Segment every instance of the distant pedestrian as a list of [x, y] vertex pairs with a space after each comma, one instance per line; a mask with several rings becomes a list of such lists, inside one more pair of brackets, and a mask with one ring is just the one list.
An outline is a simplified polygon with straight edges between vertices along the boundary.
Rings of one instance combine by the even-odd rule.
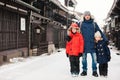
[[79, 59], [81, 55], [82, 56], [83, 53], [84, 43], [83, 37], [81, 33], [80, 34], [80, 30], [77, 24], [76, 23], [72, 23], [70, 27], [69, 27], [67, 31], [68, 39], [67, 37], [68, 40], [66, 46], [66, 54], [68, 58], [69, 56], [70, 66], [70, 71], [72, 76], [78, 76], [80, 71], [79, 66], [79, 61], [80, 63]]
[[109, 62], [111, 58], [110, 54], [110, 51], [107, 45], [106, 40], [105, 42], [101, 36], [101, 34], [98, 30], [95, 34], [96, 50], [97, 57], [97, 61], [99, 64], [99, 72], [100, 76], [107, 76], [108, 72], [108, 62]]

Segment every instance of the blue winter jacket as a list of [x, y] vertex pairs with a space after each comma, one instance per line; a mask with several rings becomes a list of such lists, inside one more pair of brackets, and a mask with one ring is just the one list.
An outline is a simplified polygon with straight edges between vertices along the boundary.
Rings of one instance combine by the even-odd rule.
[[96, 31], [100, 31], [101, 34], [104, 40], [107, 41], [107, 39], [98, 26], [97, 23], [94, 22], [93, 19], [89, 19], [91, 20], [84, 20], [81, 24], [81, 26], [79, 23], [79, 25], [81, 29], [82, 34], [84, 38], [84, 44], [85, 42], [84, 47], [84, 53], [94, 53], [95, 51], [95, 45], [94, 38], [94, 34]]
[[108, 47], [106, 42], [103, 40], [100, 41], [99, 40], [97, 44], [96, 42], [96, 50], [97, 58], [97, 62], [101, 64], [106, 63], [109, 61], [110, 61], [111, 56], [110, 55], [110, 51]]

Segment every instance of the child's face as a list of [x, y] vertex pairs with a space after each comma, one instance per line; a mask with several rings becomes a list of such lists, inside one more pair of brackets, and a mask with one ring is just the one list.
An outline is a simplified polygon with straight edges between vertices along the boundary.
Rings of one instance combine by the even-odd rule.
[[101, 40], [101, 37], [97, 36], [95, 38], [96, 42], [97, 41]]
[[77, 32], [77, 28], [74, 28], [73, 26], [72, 31], [74, 33], [76, 33]]

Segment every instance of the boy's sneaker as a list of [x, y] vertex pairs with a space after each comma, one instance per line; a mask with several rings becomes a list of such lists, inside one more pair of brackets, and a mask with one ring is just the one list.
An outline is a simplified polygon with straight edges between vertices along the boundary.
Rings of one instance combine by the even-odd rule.
[[81, 74], [81, 76], [86, 76], [87, 74], [86, 70], [85, 72], [84, 70]]
[[107, 78], [107, 76], [101, 75], [100, 76], [100, 77], [104, 77]]
[[92, 75], [96, 77], [98, 77], [97, 71], [93, 71], [93, 74]]
[[78, 77], [79, 74], [77, 73], [71, 73], [72, 77]]

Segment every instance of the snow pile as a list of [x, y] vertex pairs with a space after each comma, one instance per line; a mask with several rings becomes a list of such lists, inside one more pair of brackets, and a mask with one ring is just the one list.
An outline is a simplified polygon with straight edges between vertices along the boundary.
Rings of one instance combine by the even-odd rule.
[[11, 63], [22, 62], [25, 60], [23, 57], [16, 57], [18, 58], [13, 58], [9, 60]]

